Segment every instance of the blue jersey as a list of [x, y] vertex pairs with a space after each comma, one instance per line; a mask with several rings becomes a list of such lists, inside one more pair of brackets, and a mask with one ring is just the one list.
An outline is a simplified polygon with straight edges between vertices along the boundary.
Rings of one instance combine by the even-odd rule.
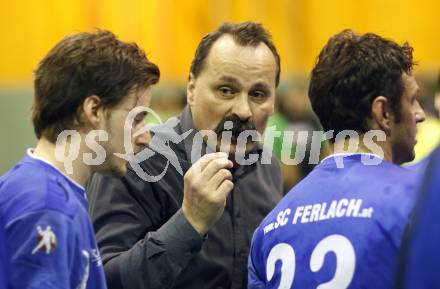
[[16, 166], [0, 178], [0, 215], [3, 220], [2, 229], [5, 233], [7, 256], [8, 288], [48, 288], [97, 289], [106, 288], [104, 273], [92, 226], [88, 214], [84, 189], [72, 181], [51, 165], [35, 157], [29, 152]]
[[411, 170], [412, 170], [419, 175], [419, 178], [423, 178], [424, 175], [428, 165], [430, 159], [430, 155], [429, 155], [425, 157], [417, 161], [417, 162], [406, 165], [405, 167]]
[[416, 195], [417, 179], [414, 172], [368, 154], [353, 154], [342, 156], [331, 156], [319, 164], [310, 174], [291, 190], [263, 221], [254, 233], [249, 260], [249, 288], [295, 288], [302, 289], [325, 288], [380, 289], [393, 287], [398, 253], [404, 229], [415, 201]]
[[440, 242], [440, 226], [439, 222], [440, 210], [440, 146], [430, 156], [430, 160], [421, 189], [420, 199], [415, 211], [415, 221], [409, 232], [409, 239], [404, 254], [402, 267], [403, 271], [400, 277], [400, 284], [399, 288], [412, 289], [421, 289], [440, 288], [440, 280], [438, 276], [439, 270], [440, 250], [439, 246]]
[[7, 279], [6, 279], [8, 275], [7, 268], [7, 259], [5, 243], [5, 237], [4, 235], [1, 216], [0, 217], [0, 289], [6, 289], [7, 287]]

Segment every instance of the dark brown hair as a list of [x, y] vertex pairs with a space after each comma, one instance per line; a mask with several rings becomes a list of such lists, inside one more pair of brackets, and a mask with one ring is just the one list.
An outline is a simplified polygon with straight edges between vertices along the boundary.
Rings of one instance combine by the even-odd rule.
[[95, 33], [80, 33], [69, 36], [60, 41], [40, 62], [35, 72], [35, 79], [34, 83], [35, 95], [32, 114], [32, 119], [37, 138], [45, 137], [50, 141], [55, 142], [59, 133], [66, 129], [73, 128], [78, 121], [77, 116], [80, 106], [87, 97], [93, 95], [99, 96], [103, 107], [110, 108], [119, 104], [131, 90], [145, 88], [158, 82], [160, 75], [158, 67], [147, 59], [144, 52], [134, 43], [126, 43], [118, 40], [112, 32], [99, 30]]
[[231, 35], [238, 45], [247, 46], [255, 47], [262, 43], [264, 43], [271, 51], [274, 55], [277, 67], [276, 76], [276, 85], [278, 86], [280, 78], [280, 58], [276, 49], [272, 41], [272, 38], [270, 34], [261, 24], [252, 22], [245, 22], [238, 24], [226, 23], [222, 24], [219, 28], [203, 37], [196, 50], [194, 58], [191, 65], [190, 71], [196, 78], [203, 69], [205, 61], [213, 44], [222, 36], [226, 34]]
[[334, 130], [334, 135], [343, 130], [354, 130], [360, 132], [364, 132], [368, 130], [366, 123], [367, 118], [371, 116], [371, 104], [376, 97], [381, 95], [387, 97], [397, 122], [400, 118], [400, 102], [403, 91], [402, 73], [411, 74], [414, 63], [412, 56], [413, 49], [406, 43], [400, 45], [391, 40], [385, 39], [378, 35], [370, 33], [359, 35], [350, 30], [345, 30], [330, 38], [320, 53], [311, 74], [309, 89], [309, 97], [314, 111], [320, 120], [324, 130]]

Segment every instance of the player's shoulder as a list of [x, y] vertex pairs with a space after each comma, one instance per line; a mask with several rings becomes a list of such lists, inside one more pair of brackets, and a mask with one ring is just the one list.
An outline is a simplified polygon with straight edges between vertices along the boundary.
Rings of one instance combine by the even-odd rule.
[[420, 182], [420, 174], [403, 166], [397, 165], [385, 160], [381, 160], [377, 162], [359, 161], [356, 162], [346, 170], [342, 169], [338, 174], [339, 178], [336, 179], [337, 186], [340, 186], [343, 191], [355, 191], [369, 198], [378, 198], [382, 200], [384, 197], [395, 198], [400, 198], [407, 195], [412, 199]]
[[388, 161], [384, 161], [379, 165], [377, 166], [377, 170], [376, 172], [374, 166], [369, 166], [369, 168], [373, 173], [375, 175], [379, 176], [384, 179], [391, 179], [389, 180], [401, 179], [404, 181], [412, 182], [416, 181], [418, 175], [416, 171], [412, 170], [405, 166], [399, 165], [394, 164]]
[[73, 218], [77, 212], [79, 204], [74, 192], [66, 179], [57, 171], [49, 166], [32, 161], [27, 156], [18, 163], [13, 168], [0, 178], [0, 198], [1, 210], [6, 222], [19, 216], [41, 210], [49, 210], [57, 212]]
[[367, 165], [360, 163], [354, 166], [339, 169], [331, 172], [331, 174], [323, 171], [327, 168], [318, 166], [307, 176], [292, 188], [268, 215], [263, 221], [262, 225], [275, 222], [285, 213], [290, 209], [300, 205], [304, 205], [332, 201], [332, 198], [341, 199], [343, 195], [337, 196], [339, 193], [344, 194], [349, 193], [358, 198], [364, 199], [374, 203], [378, 203], [382, 207], [392, 207], [399, 206], [408, 203], [408, 206], [412, 205], [417, 195], [417, 189], [421, 180], [419, 176], [415, 171], [384, 161], [376, 165]]
[[381, 189], [385, 192], [391, 197], [396, 197], [398, 198], [407, 196], [412, 200], [415, 196], [419, 187], [421, 179], [421, 175], [418, 171], [412, 170], [407, 167], [396, 165], [389, 162], [385, 162], [375, 170], [369, 169], [373, 172], [370, 175], [370, 179], [372, 183], [376, 183], [375, 188]]

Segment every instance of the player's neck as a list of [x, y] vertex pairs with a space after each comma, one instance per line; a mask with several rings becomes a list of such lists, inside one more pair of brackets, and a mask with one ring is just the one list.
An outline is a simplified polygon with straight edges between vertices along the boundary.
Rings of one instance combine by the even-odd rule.
[[[80, 145], [78, 156], [76, 159], [70, 160], [68, 162], [59, 160], [61, 159], [56, 157], [56, 145], [45, 138], [43, 136], [38, 142], [36, 147], [33, 153], [37, 157], [42, 159], [50, 163], [64, 174], [83, 187], [84, 187], [91, 176], [93, 172], [90, 167], [84, 163], [82, 158], [83, 146], [82, 142]], [[64, 157], [64, 154], [68, 155], [69, 154], [68, 150], [72, 150], [72, 145], [68, 142], [66, 145], [66, 151], [62, 148], [61, 153]]]
[[353, 140], [343, 140], [330, 145], [330, 149], [334, 154], [341, 153], [365, 153], [374, 154], [380, 156], [385, 160], [392, 162], [392, 158], [391, 149], [387, 141], [384, 142], [374, 141], [374, 143], [369, 143], [367, 144], [363, 142], [364, 136], [360, 134], [359, 139], [359, 143], [356, 144]]

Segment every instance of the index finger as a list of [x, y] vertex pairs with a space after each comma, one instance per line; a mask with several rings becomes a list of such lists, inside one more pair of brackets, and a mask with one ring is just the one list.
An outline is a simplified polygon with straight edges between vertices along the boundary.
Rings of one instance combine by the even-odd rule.
[[206, 154], [200, 158], [197, 162], [194, 163], [190, 169], [193, 172], [198, 174], [205, 169], [208, 164], [213, 160], [221, 158], [226, 158], [226, 160], [228, 156], [227, 153], [221, 152], [215, 152], [217, 153], [212, 153]]

